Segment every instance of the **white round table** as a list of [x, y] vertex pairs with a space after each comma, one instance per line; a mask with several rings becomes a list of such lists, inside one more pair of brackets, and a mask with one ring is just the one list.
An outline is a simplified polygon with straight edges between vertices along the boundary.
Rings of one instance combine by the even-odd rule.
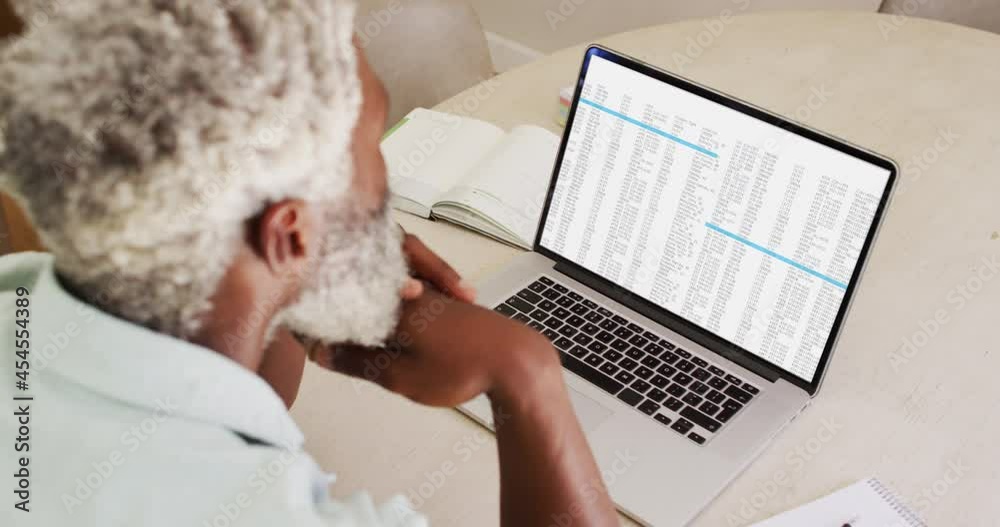
[[[903, 168], [899, 186], [820, 394], [803, 414], [693, 524], [700, 526], [745, 525], [812, 500], [866, 476], [876, 475], [910, 502], [933, 525], [992, 525], [999, 514], [998, 487], [1000, 406], [1000, 278], [1000, 36], [937, 22], [848, 13], [796, 13], [729, 17], [649, 28], [605, 38], [601, 43], [895, 158]], [[370, 386], [310, 367], [294, 413], [308, 438], [308, 448], [326, 469], [339, 473], [336, 495], [366, 487], [381, 500], [398, 491], [409, 495], [436, 526], [498, 525], [498, 470], [493, 436], [455, 411], [422, 408]], [[581, 44], [501, 75], [442, 103], [437, 109], [488, 120], [506, 128], [526, 122], [559, 131], [554, 122], [559, 89], [574, 82], [585, 47]], [[516, 251], [464, 230], [399, 214], [399, 221], [474, 281], [501, 267]]]

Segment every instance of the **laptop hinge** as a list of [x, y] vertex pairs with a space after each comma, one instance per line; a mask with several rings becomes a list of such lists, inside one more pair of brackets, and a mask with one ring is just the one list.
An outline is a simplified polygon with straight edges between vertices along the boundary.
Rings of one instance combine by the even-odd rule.
[[757, 362], [748, 357], [746, 353], [735, 350], [732, 345], [720, 338], [709, 335], [679, 317], [670, 314], [633, 294], [617, 292], [589, 273], [564, 262], [557, 262], [553, 269], [593, 289], [623, 305], [701, 345], [707, 349], [771, 382], [778, 380], [782, 375], [777, 369]]

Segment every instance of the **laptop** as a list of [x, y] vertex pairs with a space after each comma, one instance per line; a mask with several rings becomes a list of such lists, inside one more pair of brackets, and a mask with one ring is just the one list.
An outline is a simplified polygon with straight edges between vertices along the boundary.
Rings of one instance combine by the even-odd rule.
[[[645, 525], [678, 526], [691, 522], [817, 395], [899, 172], [894, 161], [600, 46], [592, 46], [586, 51], [532, 252], [519, 255], [504, 270], [479, 285], [480, 302], [545, 334], [560, 354], [573, 405], [619, 510]], [[493, 427], [488, 403], [480, 397], [461, 409], [482, 424]]]

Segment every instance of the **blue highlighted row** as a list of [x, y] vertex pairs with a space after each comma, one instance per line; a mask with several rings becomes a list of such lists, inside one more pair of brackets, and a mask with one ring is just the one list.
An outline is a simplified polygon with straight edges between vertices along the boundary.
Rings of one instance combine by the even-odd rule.
[[839, 288], [846, 290], [847, 285], [830, 277], [816, 271], [808, 268], [797, 262], [793, 261], [770, 250], [734, 234], [710, 223], [706, 223], [705, 226], [710, 229], [757, 250], [765, 254], [783, 262], [806, 273], [821, 279]]
[[579, 102], [597, 109], [642, 128], [657, 135], [661, 136], [713, 158], [719, 158], [717, 154], [702, 147], [684, 140], [678, 137], [641, 122], [626, 115], [615, 111], [587, 99], [581, 98]]

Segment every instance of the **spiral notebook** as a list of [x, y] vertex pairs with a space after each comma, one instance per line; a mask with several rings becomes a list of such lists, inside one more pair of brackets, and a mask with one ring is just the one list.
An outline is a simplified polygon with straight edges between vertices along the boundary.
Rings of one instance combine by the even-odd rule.
[[875, 478], [869, 478], [791, 511], [786, 512], [754, 525], [751, 527], [840, 527], [847, 525], [854, 527], [927, 527], [915, 512], [910, 509], [890, 490]]

